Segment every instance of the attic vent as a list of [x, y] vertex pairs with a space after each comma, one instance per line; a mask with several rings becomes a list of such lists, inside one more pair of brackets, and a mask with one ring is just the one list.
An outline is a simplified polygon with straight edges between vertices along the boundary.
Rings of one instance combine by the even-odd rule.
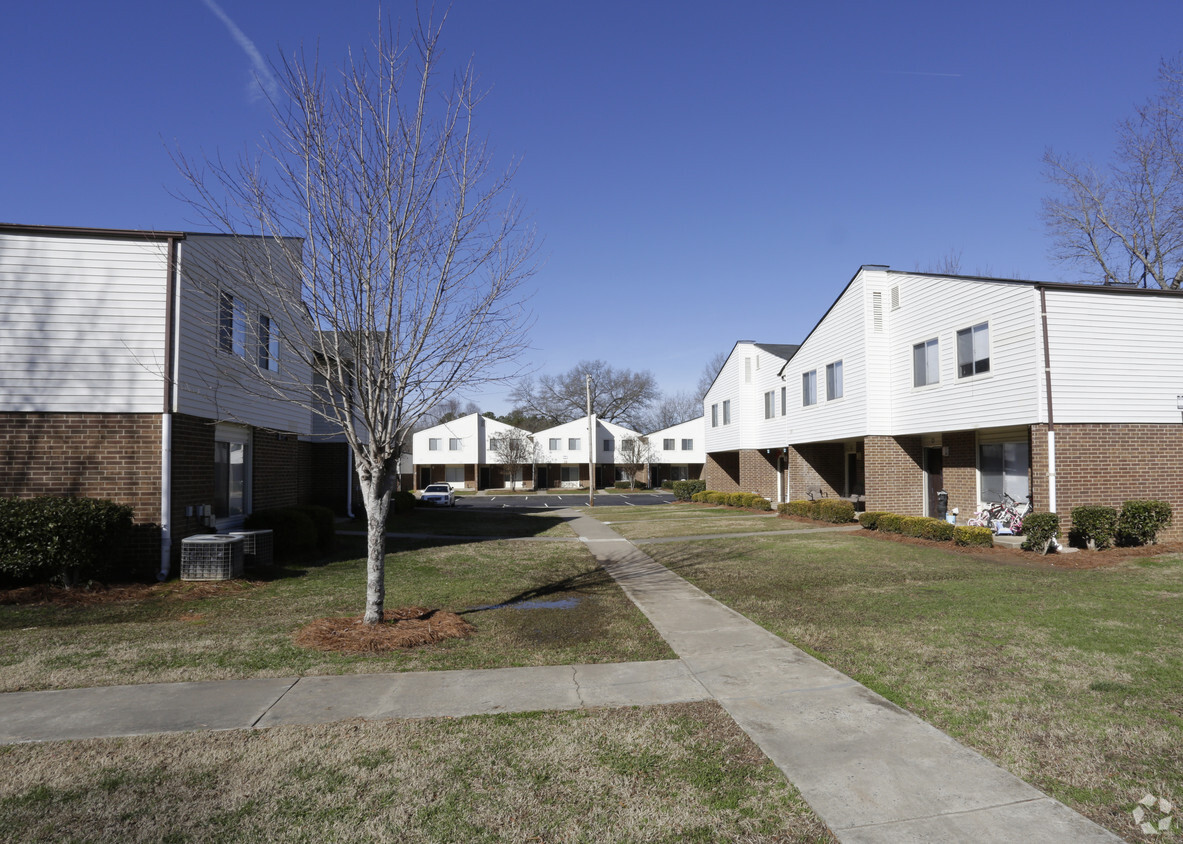
[[873, 318], [873, 331], [882, 333], [883, 327], [882, 292], [872, 292]]
[[745, 363], [745, 383], [750, 383], [752, 375], [752, 362], [750, 357], [745, 357], [744, 361]]
[[892, 310], [897, 310], [900, 306], [899, 288], [898, 285], [891, 288], [891, 306]]

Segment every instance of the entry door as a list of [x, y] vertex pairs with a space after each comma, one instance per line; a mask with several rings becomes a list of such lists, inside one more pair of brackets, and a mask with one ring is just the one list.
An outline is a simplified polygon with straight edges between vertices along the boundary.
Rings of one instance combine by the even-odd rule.
[[927, 475], [927, 515], [934, 517], [938, 516], [937, 492], [944, 489], [943, 476], [943, 464], [942, 449], [938, 447], [924, 449], [925, 468]]

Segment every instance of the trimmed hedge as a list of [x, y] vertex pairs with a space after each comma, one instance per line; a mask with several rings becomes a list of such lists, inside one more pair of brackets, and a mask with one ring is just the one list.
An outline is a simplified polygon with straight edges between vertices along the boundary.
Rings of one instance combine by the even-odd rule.
[[1152, 544], [1156, 542], [1158, 533], [1172, 521], [1172, 510], [1168, 502], [1153, 500], [1131, 500], [1124, 502], [1117, 520], [1116, 533], [1117, 544], [1125, 546]]
[[930, 518], [922, 516], [914, 516], [910, 517], [904, 517], [901, 524], [901, 533], [906, 536], [917, 538], [922, 538], [927, 523]]
[[1081, 506], [1071, 510], [1072, 527], [1069, 533], [1069, 543], [1076, 547], [1086, 547], [1091, 539], [1096, 550], [1104, 550], [1112, 544], [1117, 534], [1118, 515], [1115, 508], [1102, 506]]
[[318, 505], [294, 505], [290, 509], [303, 513], [313, 522], [317, 537], [317, 546], [321, 551], [330, 552], [334, 549], [336, 537], [336, 516], [330, 508]]
[[1041, 512], [1028, 515], [1024, 520], [1023, 525], [1024, 540], [1022, 544], [1022, 549], [1030, 551], [1038, 551], [1042, 554], [1046, 554], [1053, 541], [1059, 535], [1059, 516], [1054, 513]]
[[401, 514], [410, 512], [419, 504], [419, 500], [412, 492], [405, 490], [401, 490], [392, 492], [390, 508], [390, 512], [394, 514]]
[[959, 526], [954, 526], [952, 539], [955, 545], [974, 547], [993, 547], [993, 534], [990, 528], [981, 526]]
[[921, 538], [936, 541], [951, 541], [954, 535], [955, 525], [942, 519], [932, 518], [928, 518], [923, 528], [921, 534]]
[[0, 573], [21, 580], [57, 580], [69, 588], [85, 579], [116, 572], [122, 549], [132, 530], [133, 508], [104, 499], [86, 498], [39, 497], [27, 499], [0, 499]]
[[614, 489], [634, 489], [643, 490], [648, 488], [645, 484], [639, 481], [635, 485], [631, 482], [626, 480], [622, 481], [618, 480], [614, 482]]
[[244, 530], [269, 529], [273, 531], [274, 551], [277, 560], [284, 560], [304, 555], [316, 549], [318, 537], [316, 526], [308, 514], [295, 507], [283, 507], [257, 511], [247, 516], [244, 522]]
[[853, 503], [844, 499], [822, 499], [817, 502], [818, 519], [829, 522], [839, 524], [849, 523], [855, 519], [855, 508]]
[[673, 487], [673, 481], [667, 479], [661, 482], [661, 488], [664, 490], [672, 491]]
[[899, 534], [903, 532], [903, 525], [905, 517], [894, 513], [885, 513], [880, 516], [877, 525], [877, 529], [882, 532]]
[[858, 519], [861, 526], [866, 529], [871, 530], [877, 530], [880, 518], [887, 513], [880, 511], [870, 511], [858, 514]]
[[[706, 491], [706, 480], [696, 479], [694, 480], [673, 481], [670, 486], [677, 500], [691, 500], [698, 501], [702, 499], [694, 498], [695, 495]], [[663, 482], [663, 489], [665, 485]]]

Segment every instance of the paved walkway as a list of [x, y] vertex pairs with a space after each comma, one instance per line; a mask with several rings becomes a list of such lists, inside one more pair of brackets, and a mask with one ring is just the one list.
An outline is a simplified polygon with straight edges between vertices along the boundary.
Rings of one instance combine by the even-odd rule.
[[678, 655], [678, 660], [639, 663], [265, 679], [0, 694], [0, 743], [197, 730], [237, 729], [367, 718], [414, 717], [717, 700], [784, 773], [842, 842], [968, 841], [1115, 842], [1120, 839], [1018, 779], [936, 729], [751, 622], [661, 566], [596, 518], [564, 511], [575, 531]]

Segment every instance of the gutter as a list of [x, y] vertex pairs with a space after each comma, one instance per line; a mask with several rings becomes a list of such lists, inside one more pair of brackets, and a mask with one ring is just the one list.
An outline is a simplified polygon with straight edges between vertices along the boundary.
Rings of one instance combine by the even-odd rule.
[[1039, 285], [1042, 324], [1045, 388], [1047, 406], [1048, 496], [1048, 511], [1055, 513], [1057, 508], [1056, 477], [1055, 428], [1054, 422], [1048, 318], [1045, 290], [1044, 286]]

